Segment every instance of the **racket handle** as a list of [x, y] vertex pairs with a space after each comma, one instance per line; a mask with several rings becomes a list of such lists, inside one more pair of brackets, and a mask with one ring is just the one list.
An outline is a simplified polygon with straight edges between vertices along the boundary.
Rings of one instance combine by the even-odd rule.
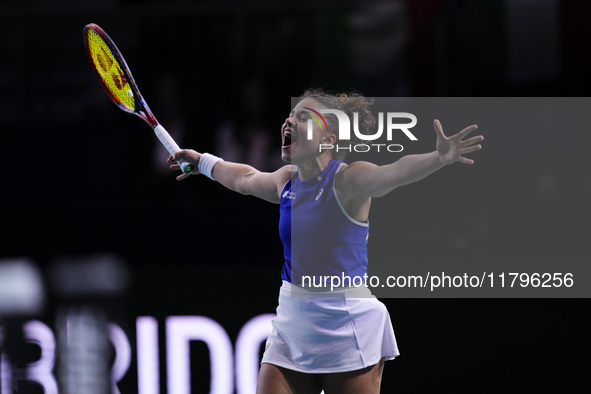
[[[173, 157], [176, 152], [181, 150], [177, 143], [173, 139], [163, 126], [157, 124], [154, 128], [154, 132], [160, 141], [167, 150]], [[183, 159], [179, 159], [177, 162], [179, 165], [183, 173], [188, 173], [192, 171], [194, 167], [194, 164], [190, 163]]]

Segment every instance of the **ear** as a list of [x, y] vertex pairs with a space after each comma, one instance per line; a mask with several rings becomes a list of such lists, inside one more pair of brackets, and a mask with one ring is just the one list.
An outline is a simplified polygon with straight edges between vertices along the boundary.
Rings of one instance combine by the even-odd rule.
[[335, 134], [327, 134], [321, 137], [321, 143], [334, 145], [336, 143], [337, 139]]

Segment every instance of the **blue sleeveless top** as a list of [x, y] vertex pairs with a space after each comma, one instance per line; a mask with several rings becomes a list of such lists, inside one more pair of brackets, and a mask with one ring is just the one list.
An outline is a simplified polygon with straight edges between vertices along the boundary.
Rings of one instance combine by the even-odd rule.
[[317, 176], [306, 181], [301, 181], [297, 173], [287, 182], [281, 193], [279, 231], [284, 247], [285, 261], [281, 278], [294, 284], [302, 284], [302, 276], [318, 277], [347, 275], [353, 280], [354, 276], [363, 277], [367, 272], [367, 241], [369, 224], [356, 221], [347, 214], [339, 201], [334, 184], [335, 175], [343, 163], [332, 159], [325, 169]]

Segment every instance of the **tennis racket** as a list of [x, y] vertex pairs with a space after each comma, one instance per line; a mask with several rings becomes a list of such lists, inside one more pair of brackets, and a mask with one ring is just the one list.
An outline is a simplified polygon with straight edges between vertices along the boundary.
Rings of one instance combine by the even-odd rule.
[[[91, 66], [102, 87], [115, 104], [124, 111], [139, 117], [152, 128], [157, 137], [172, 156], [181, 149], [167, 131], [158, 122], [141, 95], [128, 66], [121, 53], [115, 44], [102, 28], [92, 23], [85, 26], [83, 33], [85, 50]], [[194, 165], [180, 158], [177, 162], [184, 173], [191, 172]]]

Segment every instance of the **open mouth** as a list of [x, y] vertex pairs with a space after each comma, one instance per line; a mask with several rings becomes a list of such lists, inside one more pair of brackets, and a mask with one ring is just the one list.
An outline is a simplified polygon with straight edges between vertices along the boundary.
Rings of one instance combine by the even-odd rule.
[[289, 129], [285, 129], [283, 135], [284, 135], [284, 139], [282, 147], [285, 148], [290, 146], [297, 141], [299, 137], [298, 134], [293, 131]]

